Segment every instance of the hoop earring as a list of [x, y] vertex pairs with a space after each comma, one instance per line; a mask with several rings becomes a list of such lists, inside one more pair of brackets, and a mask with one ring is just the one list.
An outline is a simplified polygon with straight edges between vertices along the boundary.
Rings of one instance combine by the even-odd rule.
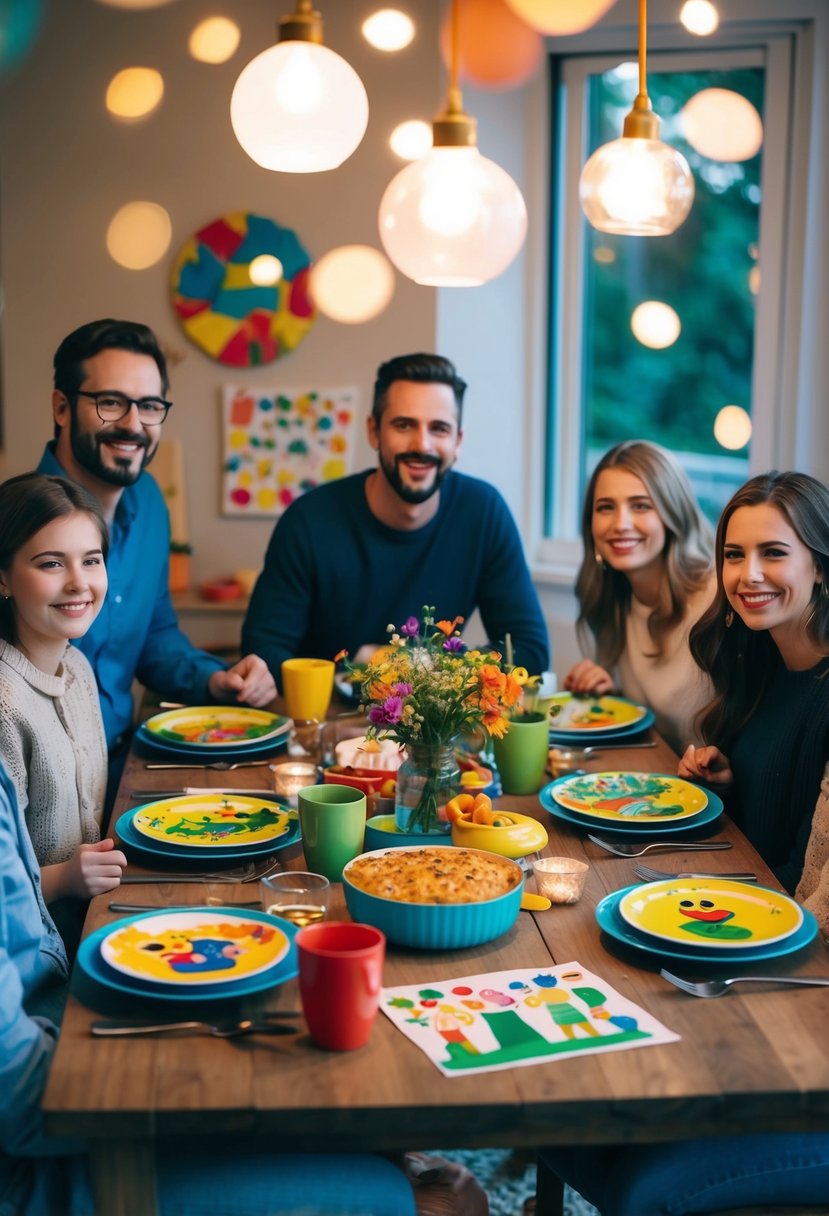
[[725, 615], [724, 622], [726, 628], [730, 628], [733, 624], [734, 620], [734, 614], [733, 610], [729, 608]]

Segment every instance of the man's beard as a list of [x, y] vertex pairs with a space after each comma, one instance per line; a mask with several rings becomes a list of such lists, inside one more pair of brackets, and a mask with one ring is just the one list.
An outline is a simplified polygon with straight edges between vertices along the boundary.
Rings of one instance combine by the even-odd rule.
[[[81, 431], [77, 423], [77, 417], [73, 412], [70, 428], [70, 439], [73, 456], [80, 466], [103, 482], [114, 486], [126, 487], [135, 483], [143, 470], [148, 465], [155, 454], [157, 447], [150, 452], [149, 446], [150, 442], [145, 436], [137, 436], [130, 432], [113, 430], [95, 434]], [[101, 443], [104, 436], [108, 442], [117, 441], [136, 443], [144, 447], [144, 454], [140, 465], [137, 470], [133, 466], [130, 458], [124, 458], [123, 464], [118, 463], [119, 458], [115, 456], [116, 464], [112, 467], [103, 462], [100, 451]]]
[[[443, 480], [452, 467], [443, 465], [439, 458], [419, 453], [408, 453], [396, 456], [390, 464], [379, 451], [379, 463], [389, 485], [404, 502], [411, 504], [419, 504], [427, 501], [437, 493]], [[404, 464], [409, 460], [431, 464], [436, 470], [431, 484], [422, 488], [411, 487], [403, 482], [399, 470], [400, 464]]]

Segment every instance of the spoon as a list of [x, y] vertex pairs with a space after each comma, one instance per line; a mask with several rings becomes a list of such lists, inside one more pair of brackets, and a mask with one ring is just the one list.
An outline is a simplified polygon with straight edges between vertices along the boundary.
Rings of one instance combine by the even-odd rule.
[[119, 1037], [127, 1035], [147, 1035], [177, 1031], [200, 1034], [208, 1034], [218, 1038], [234, 1038], [249, 1034], [285, 1035], [299, 1033], [299, 1027], [285, 1025], [269, 1019], [282, 1017], [291, 1018], [300, 1014], [286, 1011], [249, 1018], [220, 1020], [215, 1022], [191, 1021], [142, 1024], [99, 1021], [93, 1022], [90, 1028], [92, 1035], [98, 1037]]

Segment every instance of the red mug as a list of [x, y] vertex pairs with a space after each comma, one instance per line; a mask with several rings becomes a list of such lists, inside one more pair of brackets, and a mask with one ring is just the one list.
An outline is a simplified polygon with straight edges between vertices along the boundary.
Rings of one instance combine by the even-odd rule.
[[348, 922], [327, 921], [304, 927], [295, 935], [299, 961], [299, 985], [303, 1011], [312, 1037], [320, 1046], [332, 1050], [350, 1050], [363, 1046], [367, 1041], [378, 1009], [386, 940], [382, 932], [370, 925]]

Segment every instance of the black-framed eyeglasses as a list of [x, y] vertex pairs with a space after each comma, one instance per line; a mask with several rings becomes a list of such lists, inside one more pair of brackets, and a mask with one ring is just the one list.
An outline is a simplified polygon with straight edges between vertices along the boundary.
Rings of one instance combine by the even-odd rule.
[[94, 401], [97, 414], [103, 422], [118, 421], [129, 413], [134, 404], [137, 408], [139, 419], [144, 425], [159, 425], [163, 423], [173, 403], [160, 397], [145, 397], [134, 399], [121, 392], [108, 390], [93, 392], [77, 389], [77, 395], [86, 397]]

